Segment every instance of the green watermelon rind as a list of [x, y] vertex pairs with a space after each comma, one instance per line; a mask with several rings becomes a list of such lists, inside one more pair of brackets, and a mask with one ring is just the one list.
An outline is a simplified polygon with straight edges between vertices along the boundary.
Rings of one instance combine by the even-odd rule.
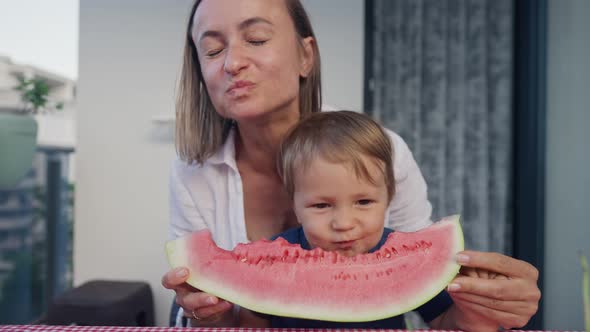
[[[254, 311], [271, 315], [339, 322], [363, 322], [383, 319], [399, 315], [415, 309], [426, 303], [444, 289], [455, 278], [461, 266], [455, 262], [453, 257], [449, 257], [449, 261], [440, 277], [431, 283], [420, 292], [416, 294], [404, 304], [397, 303], [392, 307], [384, 307], [380, 310], [371, 309], [362, 313], [362, 303], [359, 307], [347, 309], [341, 307], [334, 309], [315, 307], [311, 311], [308, 305], [302, 305], [298, 307], [292, 304], [266, 299], [263, 302], [259, 299], [251, 298], [233, 289], [227, 285], [222, 285], [216, 280], [211, 280], [203, 275], [199, 275], [191, 270], [187, 283], [200, 290]], [[184, 237], [166, 243], [166, 251], [169, 263], [172, 268], [190, 266], [186, 250], [187, 242]], [[459, 214], [442, 219], [455, 224], [454, 230], [452, 255], [464, 250], [464, 239]]]

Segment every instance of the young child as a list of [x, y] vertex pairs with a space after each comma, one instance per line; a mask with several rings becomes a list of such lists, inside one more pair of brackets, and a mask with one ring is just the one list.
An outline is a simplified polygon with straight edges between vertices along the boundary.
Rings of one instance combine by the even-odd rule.
[[[309, 250], [318, 247], [328, 251], [336, 251], [345, 256], [352, 256], [376, 251], [383, 245], [391, 229], [384, 228], [387, 208], [395, 192], [394, 182], [392, 145], [388, 135], [377, 123], [365, 115], [349, 111], [315, 113], [302, 120], [287, 136], [282, 143], [277, 162], [278, 170], [284, 184], [293, 201], [293, 208], [301, 227], [276, 235]], [[362, 328], [381, 329], [406, 328], [402, 315], [372, 322], [342, 323], [265, 315], [241, 309], [240, 318], [241, 326], [250, 327], [295, 328]], [[453, 305], [453, 301], [445, 290], [427, 303], [416, 309], [425, 321], [437, 328], [457, 327], [443, 318]], [[449, 319], [457, 318], [456, 312], [451, 312]]]

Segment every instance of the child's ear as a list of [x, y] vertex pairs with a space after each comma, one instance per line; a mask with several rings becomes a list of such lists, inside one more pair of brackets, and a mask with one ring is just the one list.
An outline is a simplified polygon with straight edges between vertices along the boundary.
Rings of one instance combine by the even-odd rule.
[[292, 214], [289, 219], [291, 220], [295, 219], [300, 226], [301, 224], [301, 223], [299, 219], [296, 214], [293, 202], [293, 198], [291, 201], [291, 212]]

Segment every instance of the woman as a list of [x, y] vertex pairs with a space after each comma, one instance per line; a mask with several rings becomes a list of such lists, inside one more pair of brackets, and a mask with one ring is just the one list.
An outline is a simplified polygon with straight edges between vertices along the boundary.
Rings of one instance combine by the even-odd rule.
[[[170, 184], [171, 223], [170, 230], [172, 238], [203, 228], [210, 228], [218, 245], [229, 249], [238, 243], [267, 238], [296, 224], [288, 196], [276, 172], [274, 156], [281, 138], [303, 115], [319, 111], [321, 102], [319, 49], [306, 13], [298, 0], [197, 0], [192, 8], [188, 25], [177, 109], [177, 147], [180, 157], [172, 168]], [[466, 251], [457, 256], [457, 261], [463, 266], [462, 272], [449, 287], [456, 306], [463, 314], [507, 328], [523, 326], [536, 311], [540, 295], [537, 285], [538, 271], [529, 264], [495, 253]], [[407, 146], [398, 136], [394, 134], [395, 168], [397, 193], [390, 205], [388, 226], [397, 230], [412, 231], [429, 225], [431, 208], [426, 196], [426, 184]], [[195, 289], [185, 283], [188, 273], [187, 269], [176, 269], [165, 274], [162, 280], [164, 287], [175, 291], [178, 303], [195, 326], [236, 325], [232, 304]]]

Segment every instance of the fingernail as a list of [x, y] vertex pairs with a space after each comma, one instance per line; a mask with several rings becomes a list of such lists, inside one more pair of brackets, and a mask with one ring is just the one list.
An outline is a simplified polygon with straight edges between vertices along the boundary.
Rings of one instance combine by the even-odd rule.
[[208, 297], [207, 299], [207, 303], [212, 305], [217, 303], [216, 299], [213, 297]]
[[176, 276], [179, 277], [184, 277], [188, 275], [188, 271], [184, 268], [179, 269], [176, 273]]
[[458, 291], [460, 289], [460, 285], [456, 283], [452, 283], [448, 285], [447, 290], [451, 292]]
[[470, 258], [467, 255], [463, 254], [457, 254], [455, 258], [456, 262], [460, 264], [464, 264], [468, 263]]

